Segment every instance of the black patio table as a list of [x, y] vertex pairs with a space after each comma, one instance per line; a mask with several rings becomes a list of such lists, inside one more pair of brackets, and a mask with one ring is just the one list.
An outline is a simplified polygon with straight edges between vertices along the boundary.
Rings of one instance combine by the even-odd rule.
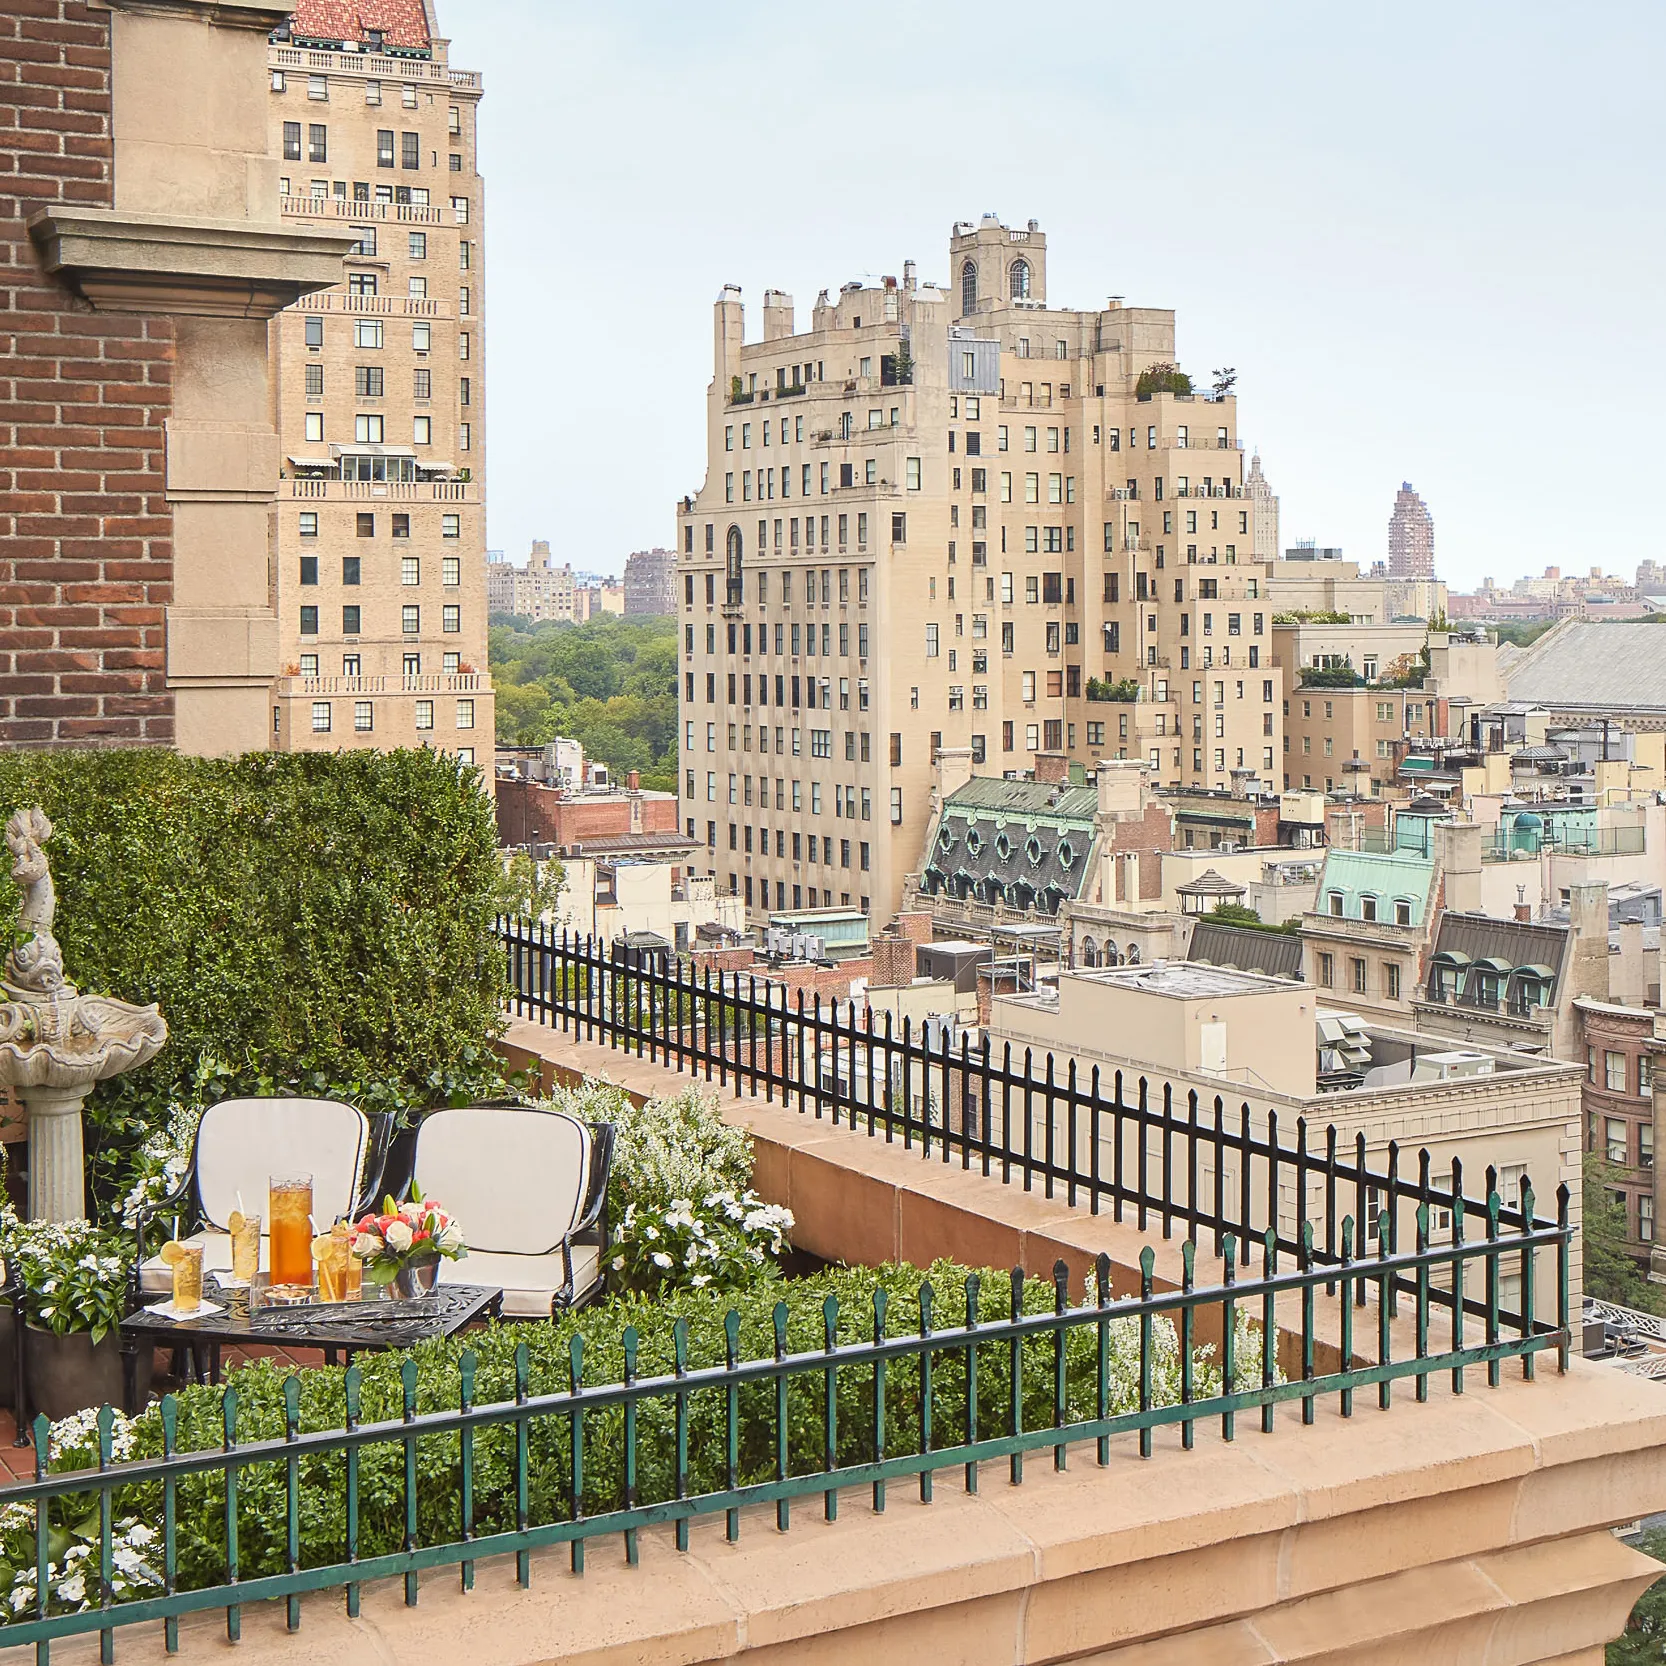
[[[501, 1289], [459, 1284], [439, 1284], [429, 1295], [409, 1300], [390, 1300], [377, 1287], [366, 1285], [362, 1298], [343, 1302], [269, 1305], [264, 1300], [268, 1276], [261, 1274], [253, 1287], [222, 1287], [211, 1272], [204, 1277], [204, 1297], [222, 1310], [195, 1319], [173, 1320], [138, 1307], [121, 1321], [125, 1402], [130, 1415], [136, 1408], [138, 1355], [140, 1346], [173, 1346], [190, 1357], [192, 1381], [219, 1382], [221, 1349], [226, 1345], [259, 1344], [321, 1348], [331, 1365], [342, 1352], [349, 1363], [357, 1352], [405, 1348], [434, 1337], [451, 1336], [475, 1321], [501, 1317]], [[167, 1297], [159, 1292], [151, 1301], [160, 1304]]]

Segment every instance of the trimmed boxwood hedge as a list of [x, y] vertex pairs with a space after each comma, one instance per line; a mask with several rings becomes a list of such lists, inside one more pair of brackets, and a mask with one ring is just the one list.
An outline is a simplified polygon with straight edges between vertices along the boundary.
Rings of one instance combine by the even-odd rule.
[[[473, 769], [433, 750], [198, 759], [152, 750], [0, 754], [0, 821], [21, 805], [42, 804], [55, 826], [48, 852], [58, 893], [57, 931], [70, 979], [83, 988], [162, 1007], [171, 1040], [152, 1064], [100, 1089], [93, 1106], [94, 1134], [127, 1106], [152, 1125], [171, 1099], [216, 1098], [293, 1083], [311, 1089], [353, 1087], [363, 1105], [437, 1102], [454, 1082], [491, 1069], [487, 1043], [499, 1023], [504, 971], [491, 929], [502, 886], [492, 805]], [[19, 898], [13, 886], [0, 884], [0, 932], [9, 937]]]

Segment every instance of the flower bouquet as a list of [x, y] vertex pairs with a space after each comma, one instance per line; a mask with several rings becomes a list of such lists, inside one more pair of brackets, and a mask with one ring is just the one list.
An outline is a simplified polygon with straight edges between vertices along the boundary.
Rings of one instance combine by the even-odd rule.
[[461, 1259], [468, 1254], [460, 1227], [442, 1207], [424, 1197], [419, 1187], [412, 1185], [410, 1199], [402, 1205], [387, 1196], [381, 1213], [366, 1215], [351, 1232], [350, 1251], [362, 1264], [363, 1275], [374, 1284], [392, 1286], [392, 1295], [401, 1299], [427, 1294], [434, 1288], [441, 1259]]

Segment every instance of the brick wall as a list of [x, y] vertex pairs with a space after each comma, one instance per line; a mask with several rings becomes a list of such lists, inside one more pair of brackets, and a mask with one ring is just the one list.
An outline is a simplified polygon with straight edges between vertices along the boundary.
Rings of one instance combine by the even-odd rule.
[[[1173, 849], [1173, 822], [1168, 808], [1158, 800], [1147, 802], [1139, 818], [1125, 817], [1114, 822], [1109, 829], [1109, 848], [1118, 855], [1132, 851], [1139, 853], [1138, 874], [1138, 896], [1149, 901], [1161, 896], [1161, 853]], [[1119, 864], [1116, 870], [1118, 893], [1114, 898], [1106, 898], [1106, 903], [1130, 900], [1121, 894], [1125, 880]]]
[[539, 840], [566, 847], [633, 831], [672, 833], [678, 832], [677, 801], [669, 797], [641, 797], [639, 823], [633, 827], [632, 799], [621, 793], [603, 796], [564, 798], [560, 790], [534, 781], [499, 781], [495, 792], [499, 835], [504, 844], [530, 843], [534, 829]]
[[43, 277], [23, 223], [36, 208], [53, 202], [109, 208], [113, 191], [109, 17], [76, 0], [9, 0], [0, 13], [0, 744], [38, 746], [171, 744], [174, 702], [164, 683], [163, 609], [172, 594], [171, 516], [164, 500], [164, 422], [170, 406], [174, 338], [169, 321], [98, 314]]

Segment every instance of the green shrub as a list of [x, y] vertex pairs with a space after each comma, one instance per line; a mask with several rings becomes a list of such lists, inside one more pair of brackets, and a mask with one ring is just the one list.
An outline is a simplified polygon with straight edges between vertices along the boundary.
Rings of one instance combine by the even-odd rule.
[[[921, 1270], [905, 1265], [878, 1269], [837, 1269], [733, 1298], [681, 1290], [653, 1303], [625, 1300], [546, 1324], [495, 1327], [399, 1353], [361, 1357], [363, 1422], [397, 1419], [403, 1411], [403, 1364], [414, 1362], [418, 1414], [457, 1408], [464, 1350], [475, 1357], [474, 1402], [481, 1405], [514, 1398], [516, 1348], [526, 1345], [531, 1394], [562, 1393], [571, 1386], [573, 1341], [582, 1334], [583, 1378], [592, 1385], [622, 1380], [626, 1330], [636, 1328], [639, 1376], [669, 1375], [674, 1367], [673, 1324], [686, 1326], [689, 1367], [721, 1366], [726, 1356], [725, 1313], [736, 1310], [739, 1359], [773, 1355], [777, 1302], [785, 1309], [787, 1352], [820, 1350], [831, 1299], [840, 1341], [873, 1335], [876, 1291], [883, 1292], [887, 1335], [919, 1332]], [[967, 1388], [963, 1357], [951, 1347], [966, 1316], [966, 1268], [941, 1262], [929, 1270], [935, 1294], [932, 1322], [947, 1344], [933, 1355], [934, 1443], [944, 1446], [965, 1436]], [[248, 1464], [239, 1474], [240, 1575], [245, 1579], [285, 1570], [285, 1464]], [[220, 1581], [225, 1574], [224, 1487], [219, 1475], [190, 1475], [179, 1481], [180, 1585], [186, 1589]], [[316, 1567], [345, 1557], [344, 1468], [339, 1453], [319, 1453], [300, 1461], [301, 1564]], [[365, 1449], [361, 1462], [360, 1555], [397, 1551], [404, 1542], [403, 1450], [398, 1443]], [[460, 1524], [460, 1456], [457, 1436], [433, 1435], [417, 1439], [418, 1543], [454, 1542]], [[570, 1420], [545, 1414], [530, 1423], [530, 1520], [544, 1522], [569, 1515]], [[620, 1506], [623, 1483], [622, 1411], [597, 1411], [585, 1416], [583, 1507], [591, 1515]], [[513, 1434], [506, 1428], [480, 1432], [475, 1441], [476, 1532], [514, 1528]], [[717, 1492], [726, 1485], [725, 1393], [704, 1389], [688, 1396], [689, 1493]], [[238, 1444], [283, 1437], [285, 1369], [264, 1360], [228, 1375], [237, 1400]], [[644, 1402], [638, 1410], [638, 1501], [661, 1501], [675, 1494], [674, 1406], [669, 1399]], [[788, 1473], [814, 1474], [824, 1469], [825, 1386], [819, 1371], [794, 1377], [787, 1402]], [[775, 1474], [775, 1389], [761, 1381], [738, 1390], [738, 1479], [745, 1486]], [[846, 1466], [872, 1457], [873, 1372], [850, 1367], [837, 1374], [837, 1461]], [[886, 1373], [887, 1451], [893, 1455], [921, 1451], [919, 1361], [893, 1360]], [[983, 1436], [1006, 1429], [1011, 1407], [1010, 1348], [993, 1342], [978, 1353], [978, 1421]], [[345, 1409], [344, 1370], [323, 1367], [298, 1374], [300, 1430], [341, 1428]], [[220, 1390], [193, 1386], [178, 1394], [180, 1449], [219, 1450], [225, 1434]], [[1109, 1402], [1113, 1414], [1139, 1406], [1138, 1321], [1120, 1318], [1110, 1324]], [[1096, 1326], [1074, 1329], [1066, 1349], [1067, 1420], [1096, 1416]], [[1054, 1343], [1040, 1336], [1023, 1345], [1025, 1428], [1053, 1423]], [[1152, 1325], [1152, 1404], [1173, 1405], [1180, 1399], [1180, 1349], [1172, 1327]], [[999, 1321], [1011, 1312], [1008, 1274], [985, 1272], [976, 1304], [980, 1322]], [[132, 1487], [116, 1494], [116, 1517], [161, 1520], [161, 1487]], [[153, 1406], [131, 1426], [134, 1456], [159, 1456], [162, 1442], [160, 1413]], [[1260, 1332], [1240, 1314], [1240, 1383], [1257, 1380]], [[1025, 1312], [1052, 1311], [1052, 1281], [1031, 1279], [1023, 1289]], [[1195, 1393], [1216, 1393], [1220, 1374], [1199, 1349]], [[87, 1468], [91, 1454], [85, 1446], [60, 1454], [56, 1468]], [[7, 1559], [32, 1560], [26, 1546], [6, 1545]], [[71, 1499], [64, 1514], [80, 1519], [88, 1501]]]
[[[133, 1178], [120, 1159], [172, 1115], [173, 1107], [249, 1092], [341, 1093], [369, 1110], [436, 1103], [499, 1076], [488, 1042], [499, 1022], [504, 969], [491, 927], [502, 880], [492, 808], [472, 769], [432, 750], [196, 759], [155, 751], [0, 753], [0, 819], [19, 806], [40, 803], [55, 825], [48, 851], [58, 892], [57, 931], [70, 977], [83, 988], [161, 1006], [171, 1038], [153, 1063], [99, 1088], [89, 1109], [89, 1143], [95, 1189], [106, 1204], [120, 1197]], [[0, 935], [15, 915], [17, 894], [7, 885], [0, 894]]]
[[1141, 372], [1136, 382], [1136, 395], [1147, 395], [1155, 393], [1190, 394], [1194, 391], [1190, 376], [1171, 363], [1155, 363]]

